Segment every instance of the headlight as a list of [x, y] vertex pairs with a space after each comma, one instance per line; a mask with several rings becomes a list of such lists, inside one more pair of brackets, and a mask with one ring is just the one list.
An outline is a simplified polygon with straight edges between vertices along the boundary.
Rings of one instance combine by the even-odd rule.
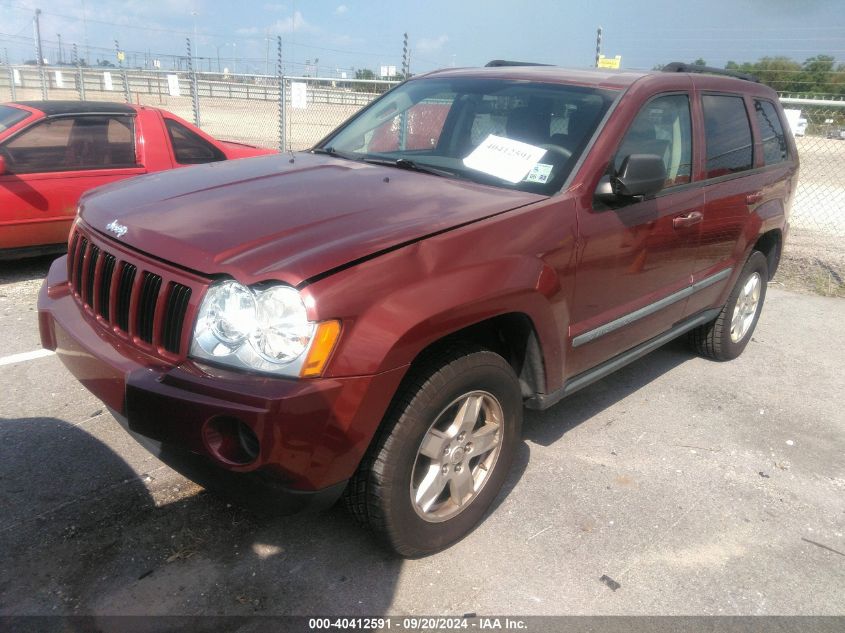
[[[200, 307], [194, 331], [191, 354], [195, 358], [209, 360], [241, 368], [288, 376], [315, 376], [321, 373], [339, 332], [339, 324], [334, 321], [315, 323], [308, 320], [304, 304], [298, 292], [290, 286], [282, 285], [249, 288], [235, 281], [223, 281], [210, 287]], [[332, 336], [327, 350], [324, 341], [327, 333]]]

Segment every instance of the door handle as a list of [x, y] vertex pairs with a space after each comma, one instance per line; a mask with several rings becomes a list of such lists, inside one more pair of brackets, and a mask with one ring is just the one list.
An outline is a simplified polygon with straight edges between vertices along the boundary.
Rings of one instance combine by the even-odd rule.
[[699, 223], [703, 220], [703, 216], [701, 212], [697, 211], [694, 211], [689, 213], [673, 218], [672, 224], [674, 229], [684, 228], [692, 226]]
[[753, 205], [759, 203], [763, 198], [763, 192], [757, 192], [746, 195], [746, 205]]

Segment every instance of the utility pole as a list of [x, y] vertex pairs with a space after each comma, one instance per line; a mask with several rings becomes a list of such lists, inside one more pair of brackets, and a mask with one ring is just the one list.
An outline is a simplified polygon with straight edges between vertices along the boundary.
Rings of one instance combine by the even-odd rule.
[[602, 28], [600, 25], [597, 30], [596, 52], [595, 61], [595, 66], [598, 67], [601, 55], [602, 43]]
[[40, 28], [40, 18], [41, 10], [36, 8], [34, 20], [34, 26], [37, 62], [39, 70], [39, 75], [41, 87], [42, 100], [47, 100], [47, 88], [44, 65], [44, 61]]
[[57, 61], [60, 66], [63, 62], [63, 54], [61, 38], [61, 33], [57, 34], [58, 42], [58, 48]]

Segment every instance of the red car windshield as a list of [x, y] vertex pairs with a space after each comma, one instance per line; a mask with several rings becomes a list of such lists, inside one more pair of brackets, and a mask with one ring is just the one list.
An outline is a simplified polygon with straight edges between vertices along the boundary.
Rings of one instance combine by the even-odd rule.
[[574, 85], [473, 78], [423, 78], [404, 83], [365, 109], [348, 124], [314, 151], [360, 161], [387, 165], [508, 188], [549, 195], [561, 188], [618, 92]]
[[0, 133], [3, 132], [30, 116], [30, 112], [13, 107], [4, 105], [0, 105]]

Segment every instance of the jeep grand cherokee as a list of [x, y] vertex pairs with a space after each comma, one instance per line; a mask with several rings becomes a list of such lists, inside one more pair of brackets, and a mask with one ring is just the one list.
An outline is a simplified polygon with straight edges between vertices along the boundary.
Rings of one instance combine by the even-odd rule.
[[721, 361], [739, 356], [751, 338], [783, 246], [798, 167], [796, 149], [776, 94], [758, 83], [673, 64], [663, 72], [573, 71], [554, 67], [497, 63], [489, 67], [437, 71], [405, 82], [369, 105], [307, 152], [234, 161], [147, 176], [85, 195], [70, 237], [68, 255], [53, 264], [39, 298], [41, 337], [81, 382], [109, 406], [117, 420], [162, 459], [203, 485], [279, 510], [324, 507], [342, 497], [353, 514], [403, 556], [420, 556], [448, 547], [476, 526], [500, 490], [519, 442], [523, 407], [542, 409], [676, 337], [687, 334], [698, 352]]

